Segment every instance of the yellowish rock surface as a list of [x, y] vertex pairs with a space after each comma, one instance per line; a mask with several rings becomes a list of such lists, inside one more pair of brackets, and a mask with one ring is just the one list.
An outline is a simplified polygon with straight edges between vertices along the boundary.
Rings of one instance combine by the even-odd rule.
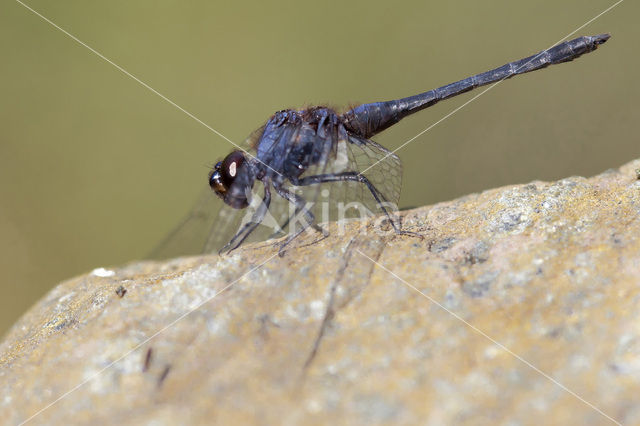
[[[404, 213], [404, 228], [424, 234], [424, 239], [379, 235], [377, 225], [348, 224], [344, 236], [331, 224], [331, 236], [320, 243], [299, 247], [280, 258], [271, 244], [255, 244], [221, 258], [216, 255], [136, 264], [94, 272], [60, 284], [23, 316], [0, 344], [0, 420], [9, 425], [30, 419], [33, 424], [69, 423], [150, 424], [331, 424], [583, 424], [640, 424], [640, 183], [635, 174], [639, 160], [589, 179], [574, 177], [551, 183], [538, 182], [496, 189]], [[298, 242], [298, 246], [315, 238], [310, 234]]]

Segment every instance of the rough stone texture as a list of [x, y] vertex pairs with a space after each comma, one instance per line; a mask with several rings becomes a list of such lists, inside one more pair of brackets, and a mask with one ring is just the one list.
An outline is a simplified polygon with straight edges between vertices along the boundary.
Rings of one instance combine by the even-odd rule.
[[170, 424], [232, 423], [297, 424], [302, 423], [539, 424], [608, 424], [611, 418], [626, 424], [640, 424], [640, 185], [636, 173], [640, 160], [590, 179], [574, 177], [551, 183], [538, 182], [496, 189], [404, 213], [404, 227], [424, 234], [425, 240], [408, 237], [381, 237], [371, 232], [375, 225], [348, 224], [346, 236], [339, 236], [335, 224], [328, 240], [297, 249], [283, 258], [272, 257], [276, 250], [264, 243], [243, 248], [228, 257], [208, 256], [173, 260], [166, 263], [145, 262], [90, 274], [62, 283], [34, 306], [11, 330], [0, 347], [0, 420], [8, 424], [21, 422], [67, 393], [71, 392], [32, 419], [33, 424], [63, 423]]

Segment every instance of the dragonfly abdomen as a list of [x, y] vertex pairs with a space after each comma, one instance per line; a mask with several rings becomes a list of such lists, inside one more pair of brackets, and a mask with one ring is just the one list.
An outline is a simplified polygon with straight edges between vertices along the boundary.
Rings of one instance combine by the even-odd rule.
[[502, 66], [420, 94], [392, 101], [364, 104], [347, 111], [342, 117], [348, 129], [362, 137], [369, 138], [398, 122], [403, 118], [414, 113], [429, 107], [442, 100], [456, 96], [482, 86], [498, 82], [522, 74], [544, 68], [550, 65], [571, 61], [586, 53], [596, 50], [599, 45], [604, 43], [610, 38], [609, 33], [593, 36], [585, 36], [561, 43], [547, 50], [542, 51], [537, 54], [506, 64]]

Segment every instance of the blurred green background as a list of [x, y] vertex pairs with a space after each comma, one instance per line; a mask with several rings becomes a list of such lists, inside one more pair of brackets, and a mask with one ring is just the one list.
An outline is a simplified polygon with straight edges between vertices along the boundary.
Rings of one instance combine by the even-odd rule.
[[[240, 142], [276, 110], [313, 104], [341, 105], [392, 99], [418, 93], [544, 50], [613, 4], [611, 0], [451, 2], [404, 1], [298, 2], [119, 1], [101, 2], [28, 0], [29, 5], [234, 141]], [[1, 289], [0, 335], [32, 304], [59, 281], [101, 266], [115, 265], [143, 257], [189, 209], [206, 182], [207, 167], [230, 150], [231, 145], [16, 2], [4, 0], [0, 17], [0, 51], [2, 58], [0, 89], [0, 249]], [[627, 0], [572, 36], [612, 32], [613, 38], [596, 52], [572, 62], [504, 82], [400, 150], [405, 172], [401, 207], [429, 204], [497, 186], [578, 175], [590, 176], [640, 156], [640, 147], [633, 122], [639, 119], [638, 51], [640, 6], [637, 1]], [[477, 91], [442, 103], [411, 117], [375, 139], [391, 149], [397, 147], [475, 95]]]

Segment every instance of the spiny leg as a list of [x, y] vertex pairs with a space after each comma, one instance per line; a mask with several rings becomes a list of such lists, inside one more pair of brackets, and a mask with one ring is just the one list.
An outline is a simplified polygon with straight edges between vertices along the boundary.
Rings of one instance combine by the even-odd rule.
[[291, 217], [295, 217], [303, 211], [304, 217], [304, 221], [301, 229], [290, 235], [280, 244], [279, 251], [279, 256], [283, 256], [285, 252], [284, 248], [294, 239], [307, 229], [307, 228], [312, 227], [318, 232], [322, 234], [323, 238], [315, 242], [320, 241], [328, 236], [328, 232], [315, 223], [315, 217], [306, 206], [306, 200], [302, 197], [286, 189], [280, 184], [274, 184], [274, 187], [279, 195], [295, 205], [295, 210], [293, 215], [288, 218], [284, 225], [285, 227], [289, 224]]
[[377, 189], [365, 176], [357, 172], [342, 172], [344, 173], [329, 174], [325, 174], [310, 176], [300, 179], [293, 179], [292, 183], [297, 186], [304, 186], [323, 183], [346, 181], [350, 181], [362, 183], [367, 186], [377, 203], [390, 222], [396, 234], [413, 236], [423, 238], [423, 236], [414, 232], [401, 230], [395, 222], [386, 208], [383, 203], [387, 202], [386, 198]]
[[262, 202], [253, 215], [249, 222], [243, 225], [239, 231], [234, 236], [219, 252], [219, 254], [225, 252], [229, 253], [239, 247], [242, 243], [255, 229], [263, 220], [268, 210], [271, 201], [270, 182], [266, 181], [264, 183], [265, 193]]

